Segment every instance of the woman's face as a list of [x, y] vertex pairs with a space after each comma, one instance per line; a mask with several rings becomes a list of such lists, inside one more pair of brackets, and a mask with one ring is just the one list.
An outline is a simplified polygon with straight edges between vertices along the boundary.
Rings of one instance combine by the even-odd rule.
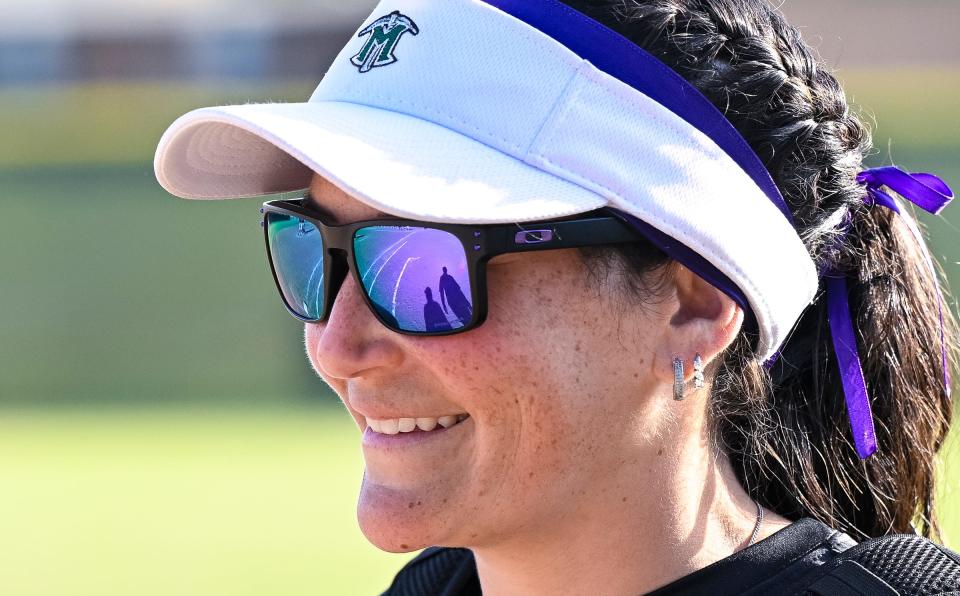
[[[504, 540], [516, 531], [548, 532], [558, 521], [589, 514], [584, 507], [601, 489], [611, 501], [630, 498], [624, 478], [654, 450], [659, 427], [668, 420], [667, 400], [650, 398], [664, 392], [663, 375], [653, 374], [657, 359], [653, 349], [668, 322], [655, 304], [619, 309], [611, 287], [591, 280], [575, 248], [498, 256], [488, 264], [488, 318], [479, 328], [443, 338], [398, 335], [380, 324], [365, 304], [352, 274], [344, 281], [326, 323], [305, 325], [306, 352], [317, 373], [335, 390], [361, 430], [365, 470], [358, 506], [358, 520], [367, 539], [386, 551], [410, 551], [430, 545], [485, 546]], [[340, 223], [377, 218], [377, 211], [353, 199], [319, 176], [315, 176], [311, 192], [317, 203]], [[435, 418], [460, 415], [468, 418], [442, 431], [384, 434], [368, 429], [367, 419]]]

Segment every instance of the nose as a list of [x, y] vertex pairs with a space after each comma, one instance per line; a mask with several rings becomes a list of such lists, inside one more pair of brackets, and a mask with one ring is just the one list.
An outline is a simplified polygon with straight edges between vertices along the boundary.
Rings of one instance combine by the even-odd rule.
[[325, 322], [308, 325], [305, 335], [308, 353], [318, 371], [334, 379], [344, 380], [385, 372], [395, 368], [403, 361], [403, 350], [400, 344], [400, 336], [382, 325], [375, 317], [365, 302], [359, 286], [354, 276], [347, 274], [344, 266], [333, 287], [339, 287], [335, 295], [329, 316]]

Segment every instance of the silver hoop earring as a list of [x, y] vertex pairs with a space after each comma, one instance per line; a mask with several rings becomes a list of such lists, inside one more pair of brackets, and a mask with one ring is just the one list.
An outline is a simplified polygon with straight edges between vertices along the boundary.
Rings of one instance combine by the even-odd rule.
[[682, 359], [676, 356], [673, 361], [675, 378], [674, 385], [674, 399], [679, 401], [684, 399], [684, 364]]
[[694, 384], [695, 388], [702, 388], [704, 385], [703, 362], [702, 364], [701, 354], [697, 353], [694, 360]]

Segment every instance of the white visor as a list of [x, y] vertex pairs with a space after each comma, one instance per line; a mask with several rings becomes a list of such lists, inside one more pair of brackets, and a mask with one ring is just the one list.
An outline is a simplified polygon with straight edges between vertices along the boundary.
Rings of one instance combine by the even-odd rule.
[[177, 119], [161, 138], [154, 163], [157, 179], [171, 194], [190, 199], [218, 199], [271, 194], [304, 189], [316, 171], [360, 201], [397, 217], [469, 224], [521, 222], [557, 218], [609, 206], [632, 215], [681, 243], [729, 279], [748, 301], [759, 331], [758, 357], [770, 358], [815, 296], [819, 282], [813, 261], [787, 218], [746, 170], [708, 135], [644, 93], [603, 71], [558, 41], [520, 19], [480, 0], [383, 0], [340, 53], [308, 102], [252, 104], [197, 109]]

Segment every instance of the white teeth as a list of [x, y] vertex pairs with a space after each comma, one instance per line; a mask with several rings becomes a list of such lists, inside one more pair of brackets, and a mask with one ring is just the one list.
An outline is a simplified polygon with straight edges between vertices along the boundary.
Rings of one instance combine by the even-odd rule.
[[435, 429], [438, 423], [436, 418], [416, 418], [416, 426], [424, 431], [430, 431]]
[[412, 432], [418, 428], [423, 431], [429, 432], [439, 427], [448, 428], [468, 418], [468, 414], [442, 416], [438, 418], [431, 417], [386, 419], [380, 419], [366, 418], [367, 426], [374, 432], [381, 434], [396, 435], [394, 434]]
[[381, 420], [381, 431], [383, 434], [392, 435], [398, 434], [399, 430], [399, 419], [387, 419], [385, 420]]

